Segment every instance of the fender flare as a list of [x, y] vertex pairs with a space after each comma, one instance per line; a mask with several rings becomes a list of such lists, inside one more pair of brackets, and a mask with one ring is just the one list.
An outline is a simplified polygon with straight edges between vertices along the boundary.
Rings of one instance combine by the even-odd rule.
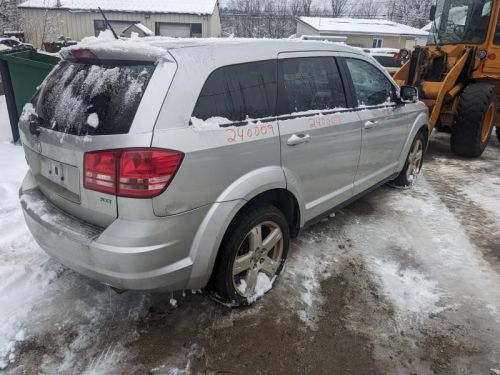
[[237, 180], [233, 183], [223, 192], [212, 206], [199, 227], [191, 245], [190, 252], [190, 257], [193, 263], [191, 275], [187, 288], [194, 289], [205, 287], [211, 276], [220, 246], [227, 229], [240, 210], [251, 200], [257, 196], [267, 191], [275, 189], [286, 189], [287, 185], [284, 172], [281, 166], [271, 166], [258, 169], [248, 173]]

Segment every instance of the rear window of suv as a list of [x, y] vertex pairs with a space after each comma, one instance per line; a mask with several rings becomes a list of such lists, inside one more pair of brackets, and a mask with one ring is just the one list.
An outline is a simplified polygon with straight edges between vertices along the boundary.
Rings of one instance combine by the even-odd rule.
[[67, 61], [62, 61], [48, 77], [35, 97], [33, 103], [37, 112], [39, 125], [55, 131], [78, 136], [124, 134], [128, 133], [143, 95], [155, 68], [153, 64], [116, 65], [110, 64], [104, 64], [100, 65]]

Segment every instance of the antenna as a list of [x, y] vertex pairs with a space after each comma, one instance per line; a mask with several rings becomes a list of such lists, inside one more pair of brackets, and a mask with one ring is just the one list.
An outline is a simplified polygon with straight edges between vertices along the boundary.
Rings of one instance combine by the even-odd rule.
[[111, 25], [104, 13], [100, 7], [98, 7], [99, 10], [106, 23], [107, 27], [111, 30], [115, 38], [115, 39], [119, 39], [119, 38]]

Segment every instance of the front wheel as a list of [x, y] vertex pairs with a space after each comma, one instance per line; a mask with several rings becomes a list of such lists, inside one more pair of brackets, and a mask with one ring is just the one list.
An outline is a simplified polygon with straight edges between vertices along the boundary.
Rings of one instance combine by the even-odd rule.
[[420, 174], [423, 164], [426, 147], [427, 142], [426, 137], [421, 130], [416, 136], [413, 142], [409, 152], [403, 169], [399, 175], [391, 184], [396, 187], [408, 188], [413, 185]]
[[272, 288], [275, 280], [283, 269], [288, 253], [290, 238], [289, 226], [283, 213], [274, 206], [263, 206], [247, 209], [239, 214], [230, 226], [223, 241], [210, 283], [209, 288], [217, 300], [225, 304], [236, 306], [250, 305], [260, 298]]
[[454, 154], [464, 157], [480, 157], [489, 143], [492, 132], [497, 110], [497, 97], [496, 88], [494, 85], [483, 83], [473, 83], [465, 88], [459, 99], [458, 109], [454, 124], [452, 128], [451, 143], [451, 149]]

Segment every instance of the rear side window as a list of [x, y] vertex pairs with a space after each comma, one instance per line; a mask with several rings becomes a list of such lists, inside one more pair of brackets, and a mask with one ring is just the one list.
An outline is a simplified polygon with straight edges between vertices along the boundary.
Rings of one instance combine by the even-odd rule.
[[313, 110], [326, 110], [346, 107], [346, 100], [343, 86], [339, 71], [335, 61], [332, 57], [310, 57], [306, 58], [299, 58], [285, 59], [280, 61], [280, 78], [282, 81], [279, 92], [280, 104], [280, 114], [289, 114]]
[[359, 106], [369, 106], [380, 105], [391, 101], [391, 99], [394, 89], [394, 87], [387, 77], [377, 68], [373, 65], [363, 60], [346, 58], [346, 63], [351, 75]]
[[154, 65], [97, 65], [62, 61], [49, 76], [40, 90], [34, 98], [34, 103], [39, 119], [40, 126], [60, 132], [77, 136], [123, 134], [128, 133], [145, 90], [154, 70]]
[[271, 60], [234, 65], [220, 68], [210, 75], [203, 88], [194, 110], [193, 117], [197, 119], [206, 120], [212, 118], [222, 118], [232, 121], [243, 121], [248, 118], [255, 119], [276, 116], [277, 66], [276, 60]]

